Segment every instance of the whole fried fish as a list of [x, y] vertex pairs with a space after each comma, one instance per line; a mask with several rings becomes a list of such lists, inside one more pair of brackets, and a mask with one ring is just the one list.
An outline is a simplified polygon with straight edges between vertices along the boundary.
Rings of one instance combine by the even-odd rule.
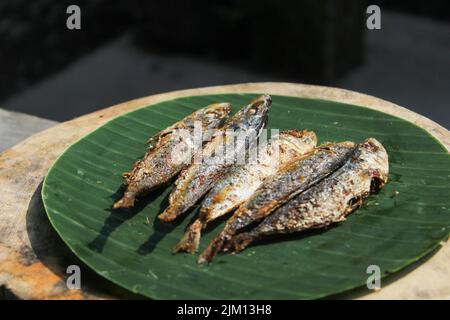
[[239, 206], [250, 197], [257, 188], [262, 184], [264, 179], [274, 174], [280, 165], [282, 165], [296, 157], [310, 151], [316, 146], [317, 138], [314, 132], [306, 131], [290, 130], [281, 132], [278, 138], [274, 141], [265, 143], [258, 146], [258, 158], [256, 163], [250, 162], [245, 164], [232, 167], [225, 177], [214, 186], [202, 202], [202, 206], [197, 220], [191, 224], [180, 241], [174, 249], [175, 252], [184, 251], [192, 253], [197, 250], [199, 243], [202, 229], [204, 229], [209, 222], [233, 210]]
[[[150, 147], [142, 159], [135, 163], [131, 172], [123, 174], [126, 190], [122, 198], [114, 204], [113, 208], [133, 207], [136, 197], [143, 195], [155, 188], [167, 183], [171, 180], [189, 163], [192, 156], [201, 146], [203, 142], [209, 141], [212, 137], [215, 129], [220, 128], [227, 120], [231, 111], [231, 105], [228, 103], [215, 103], [196, 111], [185, 118], [153, 136], [147, 142], [156, 144]], [[196, 143], [193, 134], [196, 126], [200, 126], [200, 143]]]
[[273, 176], [267, 179], [245, 203], [241, 205], [227, 222], [221, 233], [212, 241], [204, 252], [199, 257], [199, 263], [210, 261], [213, 257], [231, 237], [241, 229], [259, 221], [271, 213], [276, 209], [297, 195], [331, 174], [336, 170], [342, 166], [353, 153], [356, 145], [352, 142], [341, 142], [341, 143], [321, 145], [312, 151], [291, 161], [284, 166]]
[[[268, 111], [271, 104], [271, 97], [268, 95], [262, 95], [253, 100], [228, 120], [222, 129], [222, 134], [217, 135], [208, 143], [204, 146], [202, 151], [203, 161], [196, 161], [182, 171], [175, 183], [172, 191], [169, 197], [169, 205], [167, 209], [159, 215], [159, 219], [166, 221], [172, 221], [190, 208], [227, 172], [230, 167], [236, 163], [237, 157], [247, 152], [261, 132], [268, 120]], [[243, 142], [235, 144], [236, 135], [244, 138]], [[197, 154], [194, 158], [198, 158]]]
[[330, 176], [290, 201], [270, 215], [251, 231], [238, 234], [227, 243], [225, 251], [238, 252], [247, 247], [250, 243], [267, 235], [297, 232], [309, 229], [325, 227], [331, 224], [343, 221], [346, 216], [362, 204], [363, 199], [382, 188], [388, 180], [389, 163], [386, 151], [379, 141], [373, 138], [369, 138], [358, 146], [354, 154], [345, 165]]

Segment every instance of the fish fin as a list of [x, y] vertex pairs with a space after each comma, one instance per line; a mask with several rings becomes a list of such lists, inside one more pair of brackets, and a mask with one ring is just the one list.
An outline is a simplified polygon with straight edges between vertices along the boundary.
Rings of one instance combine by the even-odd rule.
[[122, 175], [122, 177], [126, 180], [128, 180], [131, 175], [131, 173], [129, 172], [124, 172]]
[[125, 192], [124, 196], [118, 201], [114, 203], [113, 208], [115, 209], [122, 208], [126, 208], [133, 207], [135, 202], [135, 193]]
[[170, 222], [174, 220], [178, 217], [178, 211], [176, 207], [170, 206], [168, 207], [167, 207], [165, 211], [159, 214], [158, 217], [159, 219], [165, 222]]
[[170, 134], [175, 130], [184, 126], [178, 122], [170, 126], [165, 129], [158, 132], [154, 135], [149, 138], [146, 142], [146, 144], [151, 144], [156, 142], [157, 145], [165, 136], [166, 136]]
[[145, 142], [145, 143], [149, 145], [155, 142], [159, 139], [159, 134], [158, 136], [156, 135], [151, 137]]
[[208, 246], [202, 253], [199, 257], [197, 261], [200, 264], [207, 263], [211, 262], [215, 255], [221, 251], [226, 241], [227, 237], [226, 235], [219, 235], [219, 236], [212, 240], [210, 244]]
[[209, 246], [205, 249], [206, 250], [202, 252], [197, 260], [198, 264], [203, 264], [211, 262], [213, 258], [216, 254], [216, 250], [213, 247]]
[[198, 250], [201, 235], [201, 231], [203, 227], [203, 225], [201, 221], [197, 219], [195, 222], [190, 225], [177, 245], [174, 247], [173, 252], [175, 253], [179, 252], [183, 252], [193, 253]]

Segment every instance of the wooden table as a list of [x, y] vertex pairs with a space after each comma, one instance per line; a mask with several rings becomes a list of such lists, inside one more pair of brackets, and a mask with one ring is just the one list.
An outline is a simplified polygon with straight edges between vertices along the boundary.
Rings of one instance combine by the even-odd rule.
[[[365, 106], [406, 119], [425, 129], [450, 151], [450, 135], [448, 131], [434, 122], [407, 109], [377, 98], [354, 92], [335, 88], [285, 83], [249, 83], [242, 84], [194, 89], [164, 93], [130, 101], [95, 112], [57, 125], [32, 136], [0, 154], [0, 283], [3, 288], [0, 292], [5, 297], [10, 298], [15, 297], [25, 299], [99, 299], [136, 297], [98, 276], [80, 261], [70, 251], [50, 226], [43, 208], [40, 192], [43, 178], [54, 161], [71, 144], [116, 116], [143, 106], [179, 97], [202, 94], [251, 92], [324, 99]], [[442, 243], [442, 248], [423, 261], [382, 282], [382, 289], [364, 296], [354, 292], [344, 297], [370, 299], [450, 299], [450, 243]], [[66, 285], [66, 267], [72, 264], [80, 265], [82, 274], [82, 290], [69, 290]]]

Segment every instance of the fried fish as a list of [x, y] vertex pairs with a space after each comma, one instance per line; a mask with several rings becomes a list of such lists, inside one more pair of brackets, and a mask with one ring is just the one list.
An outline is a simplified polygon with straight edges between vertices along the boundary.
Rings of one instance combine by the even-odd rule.
[[[196, 161], [182, 171], [175, 183], [172, 191], [169, 197], [169, 205], [167, 209], [159, 215], [159, 219], [166, 221], [172, 221], [185, 212], [190, 208], [213, 187], [214, 183], [221, 179], [231, 166], [235, 165], [237, 157], [242, 154], [246, 154], [266, 124], [268, 119], [268, 111], [271, 105], [271, 97], [268, 95], [261, 95], [252, 101], [228, 120], [222, 129], [223, 134], [217, 135], [208, 143], [204, 147], [202, 151], [203, 161]], [[245, 137], [243, 143], [234, 143], [236, 135]], [[223, 155], [217, 150], [225, 150]]]
[[197, 250], [201, 235], [201, 230], [205, 228], [208, 223], [228, 213], [235, 209], [248, 199], [253, 193], [263, 182], [268, 177], [274, 174], [279, 167], [296, 157], [310, 151], [316, 146], [317, 138], [314, 132], [293, 130], [280, 132], [278, 139], [271, 142], [267, 142], [258, 146], [258, 157], [256, 163], [251, 162], [233, 167], [211, 190], [203, 200], [201, 209], [197, 220], [189, 226], [181, 240], [174, 249], [174, 252], [184, 251], [192, 253]]
[[[215, 129], [220, 128], [227, 120], [231, 111], [231, 105], [227, 103], [212, 104], [193, 113], [169, 127], [159, 132], [148, 140], [151, 145], [143, 158], [135, 163], [131, 171], [123, 174], [124, 182], [126, 189], [122, 198], [114, 204], [113, 208], [133, 207], [136, 197], [141, 196], [158, 187], [167, 183], [171, 180], [189, 163], [192, 156], [201, 146], [202, 142], [209, 141], [212, 137]], [[201, 127], [201, 141], [199, 145], [192, 137], [197, 124]], [[174, 150], [180, 151], [175, 154]]]
[[298, 232], [309, 229], [320, 228], [345, 220], [346, 216], [360, 206], [363, 200], [383, 187], [387, 182], [389, 169], [388, 156], [382, 144], [372, 137], [358, 145], [354, 154], [345, 165], [330, 176], [298, 196], [274, 212], [253, 229], [250, 231], [238, 234], [227, 243], [224, 251], [239, 252], [245, 248], [254, 241], [268, 235]]
[[278, 171], [276, 175], [266, 180], [245, 203], [241, 205], [227, 222], [221, 233], [212, 241], [204, 252], [199, 257], [199, 263], [210, 261], [229, 239], [240, 230], [248, 226], [258, 222], [279, 207], [297, 195], [331, 174], [343, 165], [353, 153], [356, 145], [352, 142], [341, 142], [341, 143], [321, 145], [312, 151], [289, 162]]

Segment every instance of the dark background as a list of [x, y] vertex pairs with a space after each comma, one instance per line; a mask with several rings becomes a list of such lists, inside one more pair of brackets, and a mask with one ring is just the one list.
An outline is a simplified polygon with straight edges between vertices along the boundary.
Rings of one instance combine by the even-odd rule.
[[[367, 93], [392, 101], [422, 114], [450, 129], [450, 1], [414, 1], [298, 0], [271, 1], [267, 0], [187, 1], [111, 1], [1, 0], [0, 5], [0, 108], [23, 112], [58, 121], [62, 121], [127, 100], [156, 93], [178, 89], [254, 81], [290, 81], [335, 86]], [[382, 10], [381, 30], [367, 30], [366, 25], [366, 9], [369, 4], [378, 4]], [[66, 25], [66, 7], [76, 3], [81, 9], [81, 30], [67, 30]]]

